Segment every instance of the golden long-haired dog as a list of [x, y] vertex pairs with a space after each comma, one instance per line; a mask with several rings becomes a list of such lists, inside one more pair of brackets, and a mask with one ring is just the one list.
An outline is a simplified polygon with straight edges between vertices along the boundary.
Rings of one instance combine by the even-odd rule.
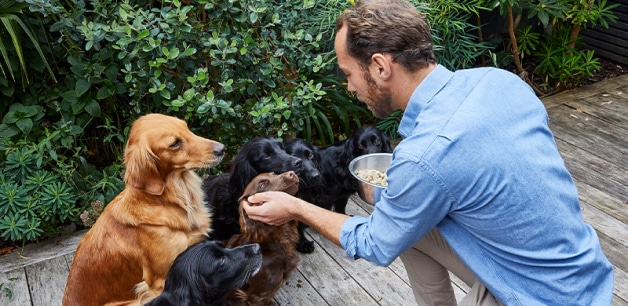
[[215, 141], [200, 137], [192, 133], [183, 120], [159, 114], [149, 114], [139, 118], [133, 123], [125, 150], [124, 161], [126, 168], [124, 177], [125, 189], [110, 202], [92, 227], [82, 239], [76, 250], [68, 278], [62, 305], [113, 305], [138, 304], [149, 301], [162, 292], [167, 274], [175, 258], [189, 246], [206, 238], [210, 229], [210, 214], [204, 200], [201, 188], [201, 179], [193, 170], [214, 166], [222, 160], [224, 153], [224, 145]]

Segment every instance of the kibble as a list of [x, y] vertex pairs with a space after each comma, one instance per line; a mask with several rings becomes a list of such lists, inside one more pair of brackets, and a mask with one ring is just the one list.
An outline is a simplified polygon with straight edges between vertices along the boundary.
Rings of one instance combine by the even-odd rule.
[[365, 169], [361, 170], [357, 170], [355, 171], [356, 175], [370, 183], [380, 186], [385, 187], [387, 187], [386, 176], [385, 172], [380, 171], [372, 169]]

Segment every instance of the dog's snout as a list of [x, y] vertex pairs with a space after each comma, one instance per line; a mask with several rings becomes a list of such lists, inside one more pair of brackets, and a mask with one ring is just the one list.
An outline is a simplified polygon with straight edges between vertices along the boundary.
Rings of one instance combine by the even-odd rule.
[[295, 179], [297, 179], [297, 176], [295, 172], [293, 171], [289, 171], [285, 174], [289, 177]]
[[319, 171], [317, 170], [313, 170], [315, 171], [311, 171], [309, 174], [310, 179], [314, 181], [317, 180], [319, 180], [321, 176]]
[[223, 156], [225, 152], [225, 146], [221, 143], [217, 143], [213, 148], [213, 154], [216, 156]]

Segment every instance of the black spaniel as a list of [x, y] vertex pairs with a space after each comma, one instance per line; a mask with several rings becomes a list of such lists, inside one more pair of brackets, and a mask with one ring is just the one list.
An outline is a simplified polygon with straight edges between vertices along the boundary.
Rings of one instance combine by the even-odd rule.
[[263, 261], [260, 244], [249, 244], [232, 248], [225, 248], [220, 242], [206, 240], [191, 246], [177, 256], [167, 275], [164, 290], [160, 295], [145, 305], [150, 306], [215, 306], [223, 305], [228, 293], [232, 290], [243, 286], [261, 269]]
[[[284, 141], [284, 145], [287, 153], [301, 159], [304, 171], [302, 175], [298, 175], [300, 182], [297, 197], [305, 200], [309, 202], [313, 202], [316, 195], [322, 185], [321, 164], [321, 157], [318, 148], [307, 140], [299, 138], [295, 138]], [[296, 246], [297, 251], [304, 253], [310, 253], [314, 251], [314, 243], [305, 238], [304, 231], [307, 226], [303, 223], [299, 222], [298, 232], [299, 234], [299, 240]]]

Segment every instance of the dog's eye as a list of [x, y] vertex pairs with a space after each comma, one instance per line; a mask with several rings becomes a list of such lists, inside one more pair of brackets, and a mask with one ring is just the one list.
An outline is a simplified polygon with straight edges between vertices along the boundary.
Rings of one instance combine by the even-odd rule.
[[380, 145], [381, 143], [382, 142], [378, 139], [375, 140], [375, 145]]
[[264, 181], [260, 181], [258, 185], [258, 190], [262, 190], [268, 185], [268, 181], [266, 180], [262, 180]]
[[181, 146], [182, 144], [182, 143], [181, 139], [177, 138], [170, 146], [170, 148], [176, 148]]
[[314, 154], [311, 152], [310, 152], [307, 158], [311, 160], [312, 159], [314, 158]]
[[358, 144], [358, 149], [362, 150], [363, 148], [364, 150], [364, 146], [362, 144]]

